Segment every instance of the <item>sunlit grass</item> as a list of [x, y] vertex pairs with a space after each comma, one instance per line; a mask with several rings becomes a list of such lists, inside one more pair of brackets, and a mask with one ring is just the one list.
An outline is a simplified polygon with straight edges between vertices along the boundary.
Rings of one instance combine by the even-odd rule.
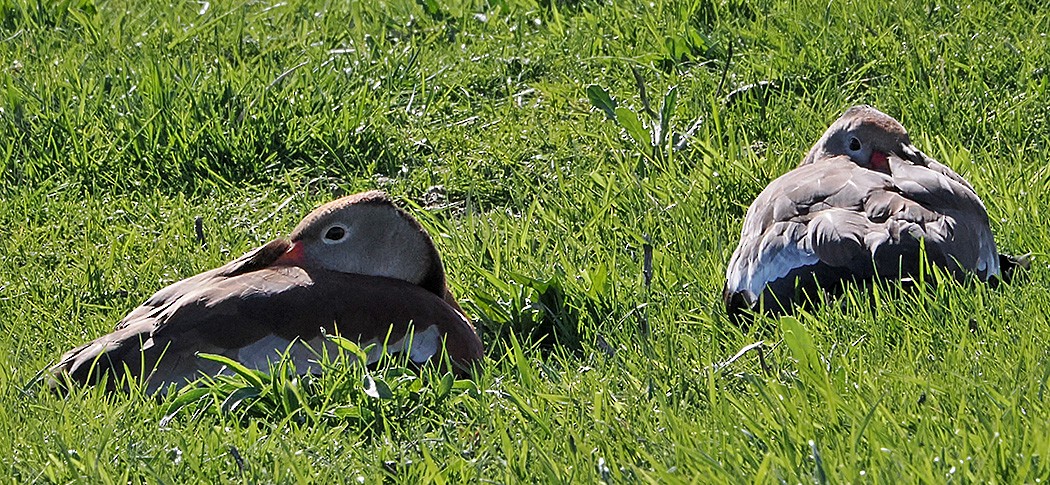
[[[1044, 404], [1050, 373], [1046, 248], [1048, 235], [1050, 13], [1034, 4], [684, 1], [624, 2], [495, 0], [456, 2], [29, 2], [0, 2], [0, 330], [0, 442], [2, 467], [12, 482], [259, 482], [438, 481], [865, 482], [1033, 482], [1050, 478], [1050, 413]], [[291, 229], [304, 213], [337, 195], [373, 188], [387, 190], [433, 234], [448, 269], [452, 290], [477, 324], [490, 358], [474, 383], [453, 381], [438, 369], [406, 370], [397, 361], [370, 371], [341, 363], [319, 377], [294, 378], [287, 368], [266, 376], [233, 376], [159, 398], [82, 389], [56, 397], [33, 382], [66, 349], [109, 331], [123, 315], [163, 285], [219, 265]], [[950, 282], [928, 292], [854, 291], [822, 308], [745, 333], [729, 324], [720, 302], [726, 260], [735, 246], [744, 210], [766, 183], [793, 166], [834, 118], [855, 103], [870, 103], [901, 120], [921, 149], [967, 176], [986, 203], [1001, 251], [1034, 254], [1033, 271], [1004, 289]], [[593, 104], [598, 88], [630, 114], [615, 120]], [[205, 246], [193, 234], [197, 216], [203, 220]], [[647, 244], [651, 249], [652, 279], [644, 274]]]

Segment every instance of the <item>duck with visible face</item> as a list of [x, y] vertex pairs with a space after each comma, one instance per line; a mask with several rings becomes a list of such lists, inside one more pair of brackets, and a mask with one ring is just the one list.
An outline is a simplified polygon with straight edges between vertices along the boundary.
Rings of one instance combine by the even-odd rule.
[[836, 291], [846, 281], [907, 278], [918, 273], [923, 245], [928, 259], [958, 278], [971, 273], [983, 281], [996, 280], [1001, 276], [1000, 260], [1012, 266], [1016, 261], [998, 254], [984, 205], [969, 183], [949, 168], [926, 156], [911, 143], [907, 132], [897, 120], [867, 105], [852, 107], [830, 126], [797, 168], [772, 181], [759, 195], [746, 212], [739, 244], [728, 263], [724, 299], [730, 316], [737, 320], [746, 311], [762, 307], [771, 314], [787, 312], [792, 306], [813, 298], [817, 289]]
[[[447, 355], [460, 376], [468, 376], [483, 356], [483, 346], [475, 330], [447, 288], [443, 266], [431, 239], [414, 218], [396, 207], [384, 193], [373, 191], [345, 197], [321, 206], [303, 219], [288, 239], [276, 239], [223, 266], [186, 279], [162, 289], [120, 321], [114, 332], [66, 352], [52, 369], [52, 387], [66, 383], [94, 384], [106, 377], [107, 386], [115, 390], [125, 378], [143, 379], [149, 393], [225, 371], [220, 364], [196, 357], [198, 351], [224, 355], [254, 369], [265, 370], [287, 350], [300, 372], [307, 372], [319, 352], [335, 352], [335, 345], [325, 339], [324, 332], [338, 334], [364, 347], [374, 343], [390, 352], [405, 352], [416, 364]], [[380, 349], [369, 354], [369, 364], [380, 358]]]

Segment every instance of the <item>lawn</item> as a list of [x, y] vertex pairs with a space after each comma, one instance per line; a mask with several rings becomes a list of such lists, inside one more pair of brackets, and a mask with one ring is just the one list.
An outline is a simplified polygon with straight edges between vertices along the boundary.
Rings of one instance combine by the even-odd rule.
[[[8, 482], [166, 483], [219, 482], [703, 482], [1040, 482], [1050, 479], [1050, 322], [1050, 273], [1045, 249], [1050, 241], [1050, 10], [1033, 2], [660, 0], [629, 2], [583, 0], [247, 1], [0, 0], [0, 472]], [[290, 230], [310, 209], [337, 196], [377, 188], [387, 191], [431, 232], [443, 256], [453, 291], [479, 328], [489, 358], [476, 380], [454, 382], [438, 368], [409, 373], [397, 361], [370, 372], [338, 360], [319, 378], [237, 376], [162, 398], [82, 389], [60, 397], [41, 388], [39, 376], [63, 351], [109, 331], [122, 316], [162, 286], [223, 263]], [[720, 301], [724, 274], [746, 207], [769, 181], [794, 166], [840, 112], [857, 103], [872, 104], [903, 122], [918, 147], [966, 177], [986, 203], [1001, 252], [1033, 254], [1033, 268], [1010, 287], [946, 282], [927, 292], [852, 291], [825, 307], [742, 331], [730, 324]], [[200, 217], [206, 244], [194, 234]]]

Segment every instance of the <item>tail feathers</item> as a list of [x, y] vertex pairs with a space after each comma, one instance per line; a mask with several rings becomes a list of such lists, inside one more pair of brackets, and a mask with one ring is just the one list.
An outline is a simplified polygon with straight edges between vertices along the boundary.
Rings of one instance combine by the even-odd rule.
[[731, 292], [727, 285], [723, 291], [723, 301], [725, 304], [726, 310], [731, 322], [737, 326], [746, 327], [750, 320], [747, 311], [751, 309], [751, 305], [747, 301], [744, 292]]
[[51, 368], [51, 377], [47, 383], [50, 388], [57, 391], [65, 390], [68, 385], [97, 385], [104, 383], [107, 390], [114, 390], [127, 387], [129, 378], [138, 378], [149, 373], [157, 359], [150, 357], [155, 353], [150, 350], [148, 333], [118, 331], [73, 349], [63, 355], [58, 364]]

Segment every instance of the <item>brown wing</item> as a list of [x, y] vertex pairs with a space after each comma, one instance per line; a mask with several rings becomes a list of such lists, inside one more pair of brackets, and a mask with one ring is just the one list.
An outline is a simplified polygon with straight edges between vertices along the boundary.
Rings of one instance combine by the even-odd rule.
[[275, 239], [222, 266], [176, 282], [158, 291], [145, 302], [126, 316], [117, 324], [116, 329], [122, 329], [130, 323], [138, 321], [167, 306], [174, 299], [196, 288], [206, 286], [214, 280], [261, 269], [272, 264], [282, 255], [287, 252], [291, 245], [290, 241], [283, 239]]
[[[96, 383], [101, 375], [110, 374], [110, 386], [121, 379], [126, 365], [133, 377], [147, 376], [150, 391], [220, 371], [218, 364], [195, 357], [197, 352], [217, 353], [234, 358], [252, 367], [263, 368], [293, 341], [310, 343], [315, 351], [326, 349], [321, 328], [363, 344], [370, 342], [400, 342], [410, 332], [430, 338], [423, 349], [423, 337], [416, 337], [410, 350], [413, 360], [422, 361], [439, 354], [441, 347], [433, 348], [436, 337], [441, 339], [450, 358], [462, 375], [469, 373], [472, 363], [482, 358], [483, 347], [475, 331], [465, 317], [432, 292], [400, 280], [286, 266], [278, 266], [225, 277], [213, 275], [208, 284], [190, 288], [186, 281], [178, 283], [181, 293], [166, 291], [166, 297], [149, 300], [164, 303], [146, 312], [133, 312], [139, 319], [125, 319], [119, 330], [66, 353], [52, 372], [68, 374], [75, 382]], [[306, 361], [314, 355], [304, 347], [294, 359]]]

